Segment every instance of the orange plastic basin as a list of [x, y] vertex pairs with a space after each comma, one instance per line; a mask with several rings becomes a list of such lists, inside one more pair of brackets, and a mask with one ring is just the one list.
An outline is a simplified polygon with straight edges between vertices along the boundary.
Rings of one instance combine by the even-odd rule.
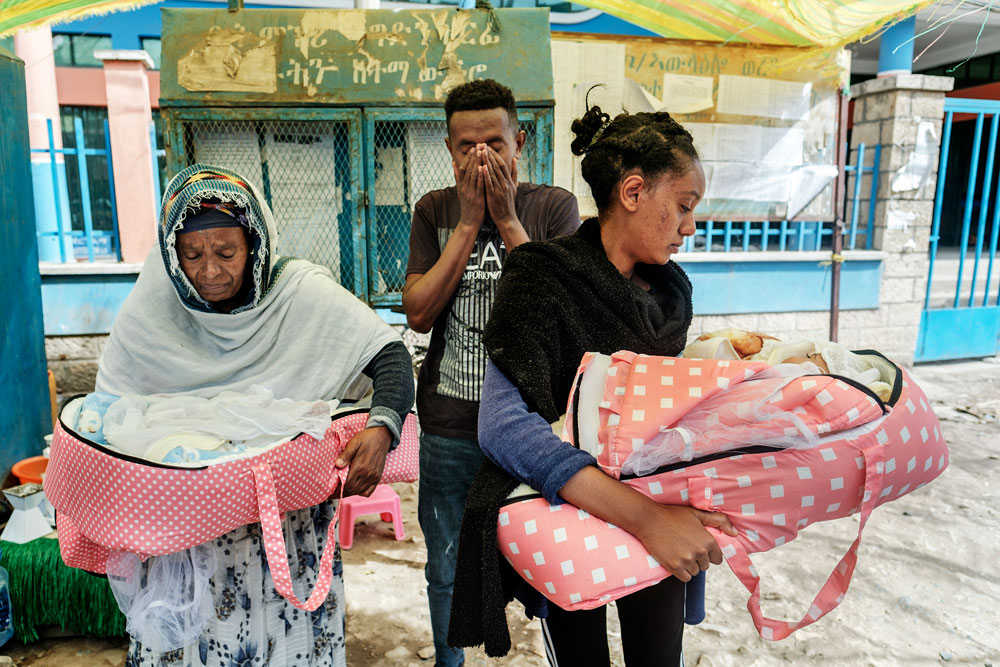
[[48, 462], [48, 458], [44, 456], [35, 456], [19, 461], [13, 465], [12, 471], [22, 484], [29, 483], [42, 483], [42, 476], [46, 469]]

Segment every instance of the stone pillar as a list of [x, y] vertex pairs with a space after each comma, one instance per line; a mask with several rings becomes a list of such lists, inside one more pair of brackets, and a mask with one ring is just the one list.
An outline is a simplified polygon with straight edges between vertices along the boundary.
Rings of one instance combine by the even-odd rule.
[[94, 56], [103, 61], [108, 104], [108, 118], [113, 165], [122, 261], [128, 263], [141, 263], [157, 240], [156, 224], [159, 205], [155, 195], [153, 160], [150, 131], [152, 120], [148, 78], [146, 72], [154, 66], [150, 56], [143, 50], [97, 50]]
[[[911, 365], [914, 357], [928, 275], [928, 248], [933, 212], [945, 93], [953, 88], [953, 78], [910, 74], [874, 79], [852, 86], [851, 93], [855, 101], [853, 129], [851, 139], [851, 160], [862, 142], [866, 146], [865, 167], [873, 164], [875, 145], [882, 146], [874, 221], [874, 248], [886, 253], [880, 287], [880, 308], [876, 311], [841, 311], [841, 340], [849, 347], [875, 347], [897, 361]], [[862, 193], [870, 193], [870, 175], [862, 181]], [[866, 194], [860, 205], [864, 213], [871, 204]]]
[[[52, 148], [60, 151], [63, 147], [51, 30], [45, 27], [40, 29], [19, 31], [14, 38], [16, 54], [25, 62], [25, 89], [27, 104], [29, 141], [31, 149], [49, 149], [48, 121], [52, 121]], [[71, 218], [65, 168], [65, 159], [62, 153], [55, 153], [55, 170], [49, 153], [30, 152], [36, 228], [39, 241], [39, 259], [47, 262], [74, 261], [71, 227]], [[59, 236], [60, 220], [63, 234]]]

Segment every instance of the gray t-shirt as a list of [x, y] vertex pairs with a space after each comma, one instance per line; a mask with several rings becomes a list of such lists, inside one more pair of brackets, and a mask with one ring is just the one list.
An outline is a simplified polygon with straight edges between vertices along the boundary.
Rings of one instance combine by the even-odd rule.
[[[497, 228], [488, 217], [481, 227], [467, 266], [449, 306], [444, 309], [433, 326], [429, 349], [418, 376], [417, 405], [422, 429], [438, 435], [476, 439], [479, 398], [487, 359], [482, 343], [482, 337], [507, 251]], [[437, 261], [460, 219], [460, 207], [455, 186], [430, 192], [420, 199], [414, 208], [407, 273], [425, 274]], [[577, 203], [574, 196], [563, 188], [520, 183], [515, 200], [515, 210], [530, 240], [545, 240], [574, 232], [580, 223]]]

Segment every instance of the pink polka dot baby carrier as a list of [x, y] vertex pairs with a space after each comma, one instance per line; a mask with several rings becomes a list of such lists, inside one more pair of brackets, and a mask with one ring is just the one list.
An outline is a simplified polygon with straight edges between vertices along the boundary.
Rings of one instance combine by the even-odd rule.
[[[610, 356], [588, 353], [583, 358], [571, 392], [563, 438], [595, 455], [601, 469], [660, 503], [724, 512], [740, 534], [735, 539], [711, 528], [730, 567], [751, 594], [747, 606], [762, 638], [781, 639], [832, 611], [844, 597], [854, 570], [862, 531], [873, 508], [931, 482], [947, 466], [948, 454], [939, 424], [924, 395], [903, 370], [871, 351], [859, 352], [876, 365], [894, 392], [884, 405], [870, 390], [845, 378], [827, 375], [775, 376], [772, 367], [760, 362], [707, 360], [648, 356], [623, 351]], [[595, 608], [671, 576], [631, 534], [568, 504], [552, 505], [521, 487], [510, 497], [498, 516], [498, 545], [505, 558], [526, 581], [553, 602], [568, 610]], [[859, 534], [798, 623], [765, 618], [760, 607], [760, 582], [749, 555], [786, 544], [810, 523], [847, 516], [860, 511]], [[646, 456], [649, 443], [667, 443], [675, 455], [673, 463]], [[755, 404], [747, 396], [765, 397]]]
[[[347, 469], [336, 469], [334, 462], [353, 435], [363, 429], [369, 416], [366, 409], [336, 414], [321, 440], [305, 435], [254, 450], [252, 454], [198, 468], [176, 466], [133, 458], [85, 439], [60, 421], [56, 426], [43, 488], [56, 511], [61, 556], [67, 565], [105, 574], [111, 551], [135, 552], [141, 558], [178, 552], [209, 541], [244, 525], [261, 522], [265, 551], [276, 589], [295, 606], [311, 612], [325, 600], [331, 583], [337, 518], [331, 522], [315, 588], [307, 600], [302, 601], [293, 593], [281, 523], [283, 512], [314, 506], [330, 498], [347, 476]], [[381, 482], [416, 482], [419, 456], [415, 417], [411, 413], [404, 422], [399, 446], [388, 455]]]

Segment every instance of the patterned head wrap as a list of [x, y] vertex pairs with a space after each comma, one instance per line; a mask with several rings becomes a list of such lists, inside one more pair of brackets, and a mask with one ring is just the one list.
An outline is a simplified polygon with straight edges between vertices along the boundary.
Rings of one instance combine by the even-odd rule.
[[236, 313], [251, 309], [261, 300], [270, 281], [274, 257], [275, 234], [271, 212], [254, 187], [236, 173], [223, 168], [195, 164], [178, 173], [170, 182], [163, 195], [159, 223], [159, 242], [164, 265], [183, 303], [190, 308], [204, 312], [215, 312], [212, 306], [202, 298], [181, 268], [176, 250], [176, 235], [184, 232], [184, 222], [208, 210], [232, 216], [250, 231], [250, 255], [252, 283], [245, 302], [231, 312]]
[[200, 209], [197, 214], [187, 216], [181, 228], [177, 230], [177, 234], [183, 234], [210, 229], [229, 227], [233, 228], [240, 227], [249, 228], [249, 221], [244, 212], [231, 204], [221, 204], [203, 201], [200, 204]]

